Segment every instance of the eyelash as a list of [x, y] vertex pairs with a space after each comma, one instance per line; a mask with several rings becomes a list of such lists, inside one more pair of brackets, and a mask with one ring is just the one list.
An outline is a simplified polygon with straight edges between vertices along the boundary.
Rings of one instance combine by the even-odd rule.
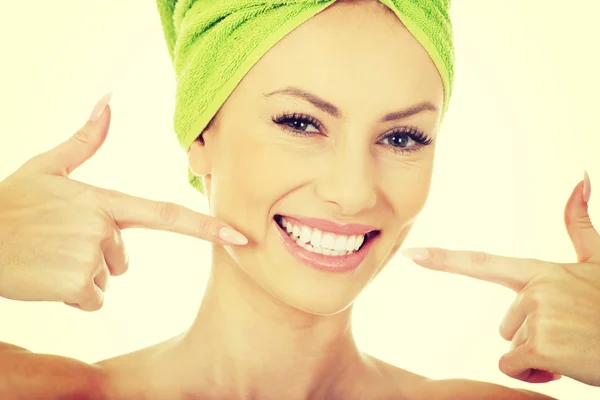
[[[417, 143], [417, 146], [410, 148], [404, 148], [391, 145], [387, 145], [395, 152], [404, 154], [416, 152], [431, 144], [434, 141], [422, 131], [414, 127], [403, 127], [392, 131], [385, 135], [382, 140], [398, 136], [408, 137]], [[295, 136], [301, 136], [308, 137], [319, 133], [316, 132], [307, 132], [292, 128], [286, 124], [297, 122], [312, 125], [319, 130], [322, 130], [322, 125], [314, 118], [308, 115], [293, 113], [282, 113], [273, 117], [272, 121], [280, 126], [282, 130]]]

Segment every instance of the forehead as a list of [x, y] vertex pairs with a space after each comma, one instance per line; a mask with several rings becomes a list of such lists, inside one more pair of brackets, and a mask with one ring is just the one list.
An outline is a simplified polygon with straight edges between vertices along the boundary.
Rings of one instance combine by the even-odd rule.
[[389, 105], [390, 100], [395, 99], [394, 105], [409, 105], [418, 101], [429, 100], [441, 108], [443, 97], [443, 88], [441, 79], [435, 65], [426, 51], [404, 26], [395, 13], [377, 0], [338, 1], [306, 21], [283, 38], [264, 55], [244, 79], [248, 84], [263, 92], [278, 89], [285, 86], [299, 86], [317, 93], [342, 106], [351, 99], [364, 101], [365, 96], [369, 96], [369, 103], [380, 102], [379, 106]]

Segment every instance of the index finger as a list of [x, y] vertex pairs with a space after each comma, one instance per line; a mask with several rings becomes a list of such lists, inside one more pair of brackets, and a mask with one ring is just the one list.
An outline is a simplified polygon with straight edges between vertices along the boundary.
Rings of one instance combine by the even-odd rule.
[[113, 219], [120, 229], [133, 228], [141, 228], [168, 231], [198, 238], [219, 244], [233, 244], [242, 245], [248, 242], [247, 238], [227, 224], [214, 217], [196, 212], [186, 207], [171, 202], [157, 201], [131, 196], [117, 191], [102, 189], [105, 200], [104, 208]]
[[498, 284], [519, 292], [537, 275], [547, 268], [548, 263], [536, 259], [507, 257], [478, 251], [448, 250], [439, 248], [426, 248], [429, 257], [425, 259], [413, 259], [414, 262], [426, 268], [441, 271], [458, 274]]

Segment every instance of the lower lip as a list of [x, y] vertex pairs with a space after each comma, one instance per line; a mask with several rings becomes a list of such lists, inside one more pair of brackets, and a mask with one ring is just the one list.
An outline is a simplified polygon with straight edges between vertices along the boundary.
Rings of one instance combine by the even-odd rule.
[[344, 272], [357, 269], [367, 255], [370, 248], [378, 237], [372, 237], [356, 252], [342, 256], [330, 256], [311, 252], [298, 245], [281, 227], [273, 218], [273, 223], [279, 235], [288, 251], [299, 260], [315, 268], [330, 272]]

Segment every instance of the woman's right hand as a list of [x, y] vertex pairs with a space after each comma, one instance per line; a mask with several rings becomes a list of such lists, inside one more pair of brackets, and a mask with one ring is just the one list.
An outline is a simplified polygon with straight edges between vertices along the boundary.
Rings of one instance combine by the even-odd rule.
[[[60, 301], [86, 311], [101, 309], [109, 276], [122, 274], [128, 269], [128, 261], [120, 230], [127, 228], [142, 228], [164, 230], [183, 234], [220, 244], [246, 244], [247, 240], [227, 224], [213, 217], [197, 213], [177, 204], [133, 197], [116, 191], [99, 188], [67, 178], [70, 173], [96, 153], [104, 142], [110, 123], [109, 93], [100, 100], [86, 125], [70, 138], [55, 148], [32, 158], [0, 184], [0, 296], [10, 299], [28, 301]], [[235, 242], [235, 233], [239, 234], [244, 240]], [[223, 227], [231, 229], [229, 233], [221, 231]]]

